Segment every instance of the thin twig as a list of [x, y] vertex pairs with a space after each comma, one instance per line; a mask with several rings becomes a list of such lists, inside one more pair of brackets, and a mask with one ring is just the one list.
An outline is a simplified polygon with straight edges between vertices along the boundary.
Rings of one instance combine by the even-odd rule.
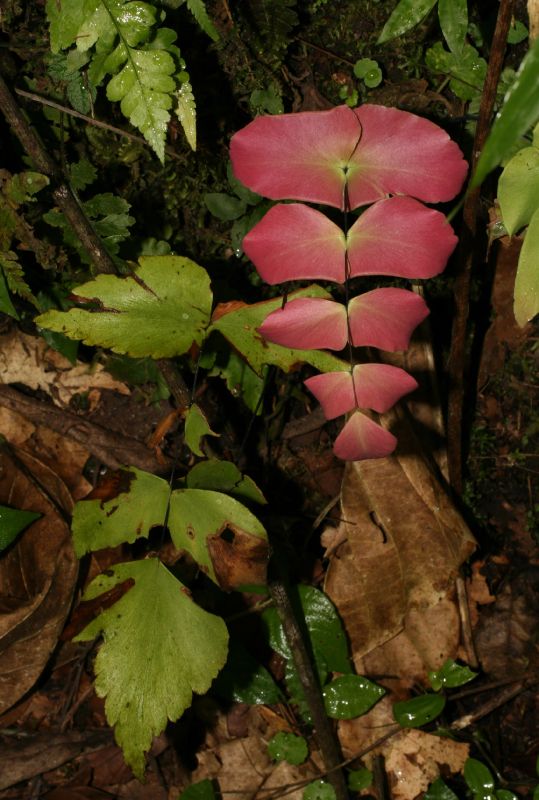
[[[450, 355], [448, 361], [449, 390], [448, 407], [448, 460], [450, 483], [454, 491], [460, 495], [463, 489], [462, 476], [462, 437], [467, 351], [467, 330], [472, 269], [477, 253], [476, 237], [480, 195], [480, 186], [467, 193], [463, 210], [463, 224], [456, 261], [457, 271], [454, 288], [455, 306]], [[484, 85], [473, 147], [471, 163], [473, 172], [489, 133], [496, 97], [496, 91], [502, 69], [508, 34], [515, 0], [501, 0], [490, 53], [489, 63]]]

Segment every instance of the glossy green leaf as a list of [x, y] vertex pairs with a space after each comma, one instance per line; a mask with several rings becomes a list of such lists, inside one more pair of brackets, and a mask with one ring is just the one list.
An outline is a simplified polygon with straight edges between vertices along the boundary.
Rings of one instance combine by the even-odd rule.
[[212, 781], [205, 779], [201, 781], [193, 784], [183, 791], [179, 797], [179, 800], [217, 800], [217, 796], [214, 789]]
[[304, 737], [298, 736], [292, 733], [281, 731], [271, 738], [268, 744], [268, 752], [272, 759], [278, 762], [283, 761], [293, 765], [300, 765], [305, 761], [308, 755], [308, 747], [307, 742]]
[[243, 475], [232, 462], [215, 459], [208, 459], [197, 464], [191, 469], [186, 478], [186, 484], [188, 488], [208, 489], [223, 492], [244, 500], [265, 504], [266, 500], [259, 488], [251, 478]]
[[442, 688], [455, 688], [465, 684], [477, 677], [477, 673], [472, 671], [468, 666], [459, 664], [452, 659], [448, 659], [438, 671], [432, 671], [428, 673], [429, 680], [434, 691], [438, 691]]
[[480, 797], [491, 793], [494, 789], [495, 784], [494, 779], [489, 769], [481, 762], [473, 758], [468, 758], [464, 765], [463, 775], [466, 783], [472, 792]]
[[451, 51], [457, 55], [461, 54], [467, 33], [468, 27], [468, 0], [438, 0], [438, 12], [441, 29], [445, 39]]
[[[311, 586], [297, 585], [298, 597], [305, 620], [312, 648], [322, 656], [328, 669], [332, 671], [347, 673], [351, 672], [351, 666], [348, 654], [348, 647], [342, 624], [334, 606], [327, 596], [321, 591]], [[262, 618], [268, 630], [271, 647], [284, 658], [291, 660], [291, 653], [281, 624], [277, 612], [273, 607], [264, 611]], [[294, 603], [294, 592], [291, 597]]]
[[422, 21], [435, 5], [437, 0], [401, 0], [398, 4], [387, 21], [376, 43], [381, 44], [394, 38], [402, 35], [412, 29]]
[[457, 796], [444, 782], [441, 778], [437, 778], [428, 788], [424, 796], [424, 800], [460, 800]]
[[539, 71], [539, 38], [537, 38], [522, 62], [515, 81], [507, 95], [503, 106], [495, 121], [494, 125], [483, 149], [469, 188], [480, 185], [488, 174], [500, 164], [520, 137], [536, 123], [539, 118], [539, 82], [537, 78]]
[[198, 405], [192, 404], [185, 414], [185, 442], [192, 452], [199, 456], [205, 456], [201, 448], [201, 443], [204, 436], [208, 435], [215, 436], [220, 435], [211, 430], [210, 426], [206, 417]]
[[520, 254], [514, 288], [514, 314], [518, 325], [523, 326], [539, 312], [539, 208], [531, 218]]
[[385, 693], [385, 689], [361, 676], [348, 674], [338, 677], [324, 687], [323, 694], [325, 707], [327, 715], [334, 719], [351, 719], [363, 715], [377, 703]]
[[[319, 350], [301, 350], [285, 348], [265, 341], [257, 331], [268, 314], [282, 306], [282, 298], [278, 298], [250, 305], [241, 303], [219, 306], [209, 330], [218, 330], [237, 351], [241, 353], [256, 373], [261, 376], [267, 363], [277, 366], [288, 372], [300, 363], [309, 363], [321, 372], [344, 369], [344, 362], [332, 354]], [[289, 300], [300, 297], [317, 297], [328, 298], [332, 296], [316, 284], [288, 295]]]
[[52, 310], [38, 317], [35, 323], [41, 327], [64, 333], [71, 338], [83, 340], [87, 344], [108, 347], [115, 352], [128, 354], [135, 357], [150, 356], [157, 359], [171, 357], [187, 352], [194, 343], [201, 344], [209, 319], [212, 297], [207, 272], [189, 259], [173, 256], [146, 256], [140, 258], [140, 265], [133, 277], [119, 277], [111, 275], [99, 275], [96, 279], [74, 289], [74, 294], [91, 302], [96, 307], [92, 312], [78, 307], [65, 312]]
[[212, 686], [212, 691], [229, 702], [236, 702], [247, 703], [251, 705], [263, 704], [268, 705], [275, 704], [283, 701], [283, 695], [270, 673], [239, 643], [231, 642], [227, 662]]
[[518, 796], [514, 793], [508, 790], [504, 789], [496, 790], [495, 795], [496, 800], [519, 800]]
[[41, 517], [41, 513], [15, 509], [0, 505], [0, 552], [6, 549], [16, 538], [19, 534], [33, 522]]
[[246, 203], [239, 198], [225, 193], [205, 193], [204, 200], [206, 206], [212, 215], [223, 221], [231, 221], [239, 218], [246, 212]]
[[368, 768], [362, 768], [357, 770], [353, 770], [348, 773], [347, 780], [348, 786], [351, 791], [359, 792], [370, 787], [373, 782], [373, 774]]
[[303, 800], [336, 800], [336, 794], [334, 789], [330, 783], [322, 780], [318, 780], [309, 784], [306, 788], [303, 794]]
[[404, 728], [413, 728], [420, 727], [430, 722], [439, 716], [444, 708], [446, 700], [443, 695], [435, 694], [426, 694], [407, 701], [395, 703], [393, 707], [393, 714], [396, 721]]
[[78, 557], [82, 557], [85, 553], [108, 547], [113, 547], [124, 542], [133, 543], [137, 538], [149, 536], [150, 528], [164, 524], [169, 492], [168, 482], [151, 474], [132, 467], [113, 474], [112, 497], [106, 501], [98, 499], [87, 499], [77, 502], [73, 511], [72, 530], [75, 551]]
[[90, 641], [102, 634], [103, 642], [95, 660], [95, 688], [98, 696], [105, 697], [105, 710], [108, 722], [115, 728], [115, 737], [135, 775], [140, 779], [144, 771], [144, 754], [151, 746], [153, 738], [164, 730], [169, 720], [176, 721], [191, 704], [193, 692], [202, 694], [208, 691], [213, 680], [226, 661], [228, 636], [224, 620], [203, 610], [192, 601], [188, 591], [156, 558], [115, 565], [92, 582], [83, 597], [89, 601], [130, 579], [135, 584], [112, 606], [102, 613], [77, 636], [77, 641]]
[[507, 163], [500, 177], [498, 185], [498, 200], [504, 224], [508, 234], [513, 235], [530, 222], [532, 216], [539, 207], [539, 148], [534, 146], [522, 149]]

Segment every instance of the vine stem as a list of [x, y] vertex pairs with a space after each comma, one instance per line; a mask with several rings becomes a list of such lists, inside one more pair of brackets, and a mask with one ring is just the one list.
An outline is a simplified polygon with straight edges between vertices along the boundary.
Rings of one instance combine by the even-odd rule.
[[[471, 283], [473, 264], [478, 252], [476, 240], [480, 195], [480, 186], [468, 191], [464, 203], [462, 228], [456, 262], [457, 270], [454, 287], [455, 313], [452, 330], [451, 347], [447, 366], [449, 381], [447, 432], [448, 438], [448, 461], [450, 484], [457, 494], [462, 494], [463, 484], [463, 456], [462, 452], [464, 399], [466, 391], [465, 382], [467, 375], [467, 337]], [[471, 160], [472, 175], [489, 133], [496, 97], [496, 91], [501, 72], [515, 0], [501, 0], [491, 47], [489, 62], [482, 95]]]
[[309, 708], [313, 721], [316, 739], [321, 753], [328, 780], [334, 788], [337, 800], [350, 800], [342, 766], [342, 757], [338, 741], [333, 725], [327, 716], [319, 683], [307, 648], [302, 630], [299, 624], [284, 580], [278, 577], [269, 582], [268, 587], [286, 637], [292, 656]]
[[[63, 213], [91, 259], [97, 273], [116, 274], [117, 270], [113, 260], [95, 231], [59, 166], [46, 149], [36, 132], [29, 123], [10, 91], [0, 73], [0, 108], [12, 130], [26, 153], [32, 160], [39, 171], [49, 177], [53, 186], [52, 191], [55, 202]], [[179, 409], [189, 406], [190, 392], [183, 378], [170, 360], [160, 359], [157, 364]]]

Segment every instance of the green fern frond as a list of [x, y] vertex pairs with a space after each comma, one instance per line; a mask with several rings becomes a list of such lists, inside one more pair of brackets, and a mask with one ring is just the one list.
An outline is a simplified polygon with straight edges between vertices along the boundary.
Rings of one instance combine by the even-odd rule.
[[176, 34], [170, 29], [158, 27], [157, 23], [163, 14], [150, 4], [136, 0], [47, 0], [46, 9], [50, 25], [51, 49], [55, 53], [75, 45], [77, 51], [84, 52], [94, 48], [88, 70], [88, 79], [96, 87], [107, 77], [111, 76], [106, 89], [108, 100], [119, 101], [122, 112], [142, 134], [163, 162], [165, 141], [171, 109], [176, 100], [176, 92], [185, 77], [185, 66], [178, 47], [174, 45]]
[[213, 23], [209, 17], [203, 0], [187, 0], [186, 5], [202, 30], [214, 41], [219, 41], [219, 35]]
[[298, 15], [296, 9], [296, 0], [250, 0], [249, 5], [257, 34], [260, 40], [260, 44], [263, 50], [265, 60], [280, 62], [289, 46], [292, 38], [292, 33], [299, 23]]
[[39, 309], [38, 303], [25, 279], [22, 267], [15, 252], [11, 251], [0, 252], [0, 268], [5, 278], [7, 286], [10, 292], [16, 294]]
[[183, 128], [187, 140], [193, 151], [196, 151], [196, 106], [190, 82], [186, 81], [180, 86], [177, 92], [177, 104], [176, 113]]

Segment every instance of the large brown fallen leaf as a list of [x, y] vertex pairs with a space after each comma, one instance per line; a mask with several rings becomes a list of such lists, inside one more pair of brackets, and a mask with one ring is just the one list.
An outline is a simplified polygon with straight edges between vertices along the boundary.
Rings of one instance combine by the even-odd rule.
[[114, 379], [100, 364], [93, 366], [79, 362], [73, 366], [63, 355], [48, 346], [44, 339], [22, 333], [19, 329], [15, 329], [0, 337], [0, 382], [5, 384], [20, 383], [32, 389], [46, 391], [57, 405], [67, 405], [74, 395], [92, 390], [109, 389], [115, 390], [123, 394], [130, 394], [129, 388], [123, 383]]
[[72, 499], [65, 485], [55, 472], [33, 456], [19, 449], [3, 447], [0, 451], [0, 503], [16, 508], [40, 512], [44, 515], [31, 525], [0, 558], [0, 714], [14, 705], [36, 682], [56, 645], [70, 607], [78, 571], [78, 563], [72, 548], [70, 531], [66, 519], [72, 507]]
[[455, 582], [460, 565], [474, 549], [474, 539], [443, 488], [434, 471], [421, 454], [421, 448], [403, 412], [395, 411], [384, 421], [398, 434], [399, 454], [383, 459], [351, 463], [346, 467], [342, 493], [342, 522], [337, 536], [344, 540], [337, 548], [330, 562], [325, 588], [338, 609], [350, 638], [355, 665], [359, 672], [399, 676], [401, 686], [425, 680], [427, 671], [439, 667], [449, 657], [456, 657], [460, 638], [459, 616], [455, 593]]

